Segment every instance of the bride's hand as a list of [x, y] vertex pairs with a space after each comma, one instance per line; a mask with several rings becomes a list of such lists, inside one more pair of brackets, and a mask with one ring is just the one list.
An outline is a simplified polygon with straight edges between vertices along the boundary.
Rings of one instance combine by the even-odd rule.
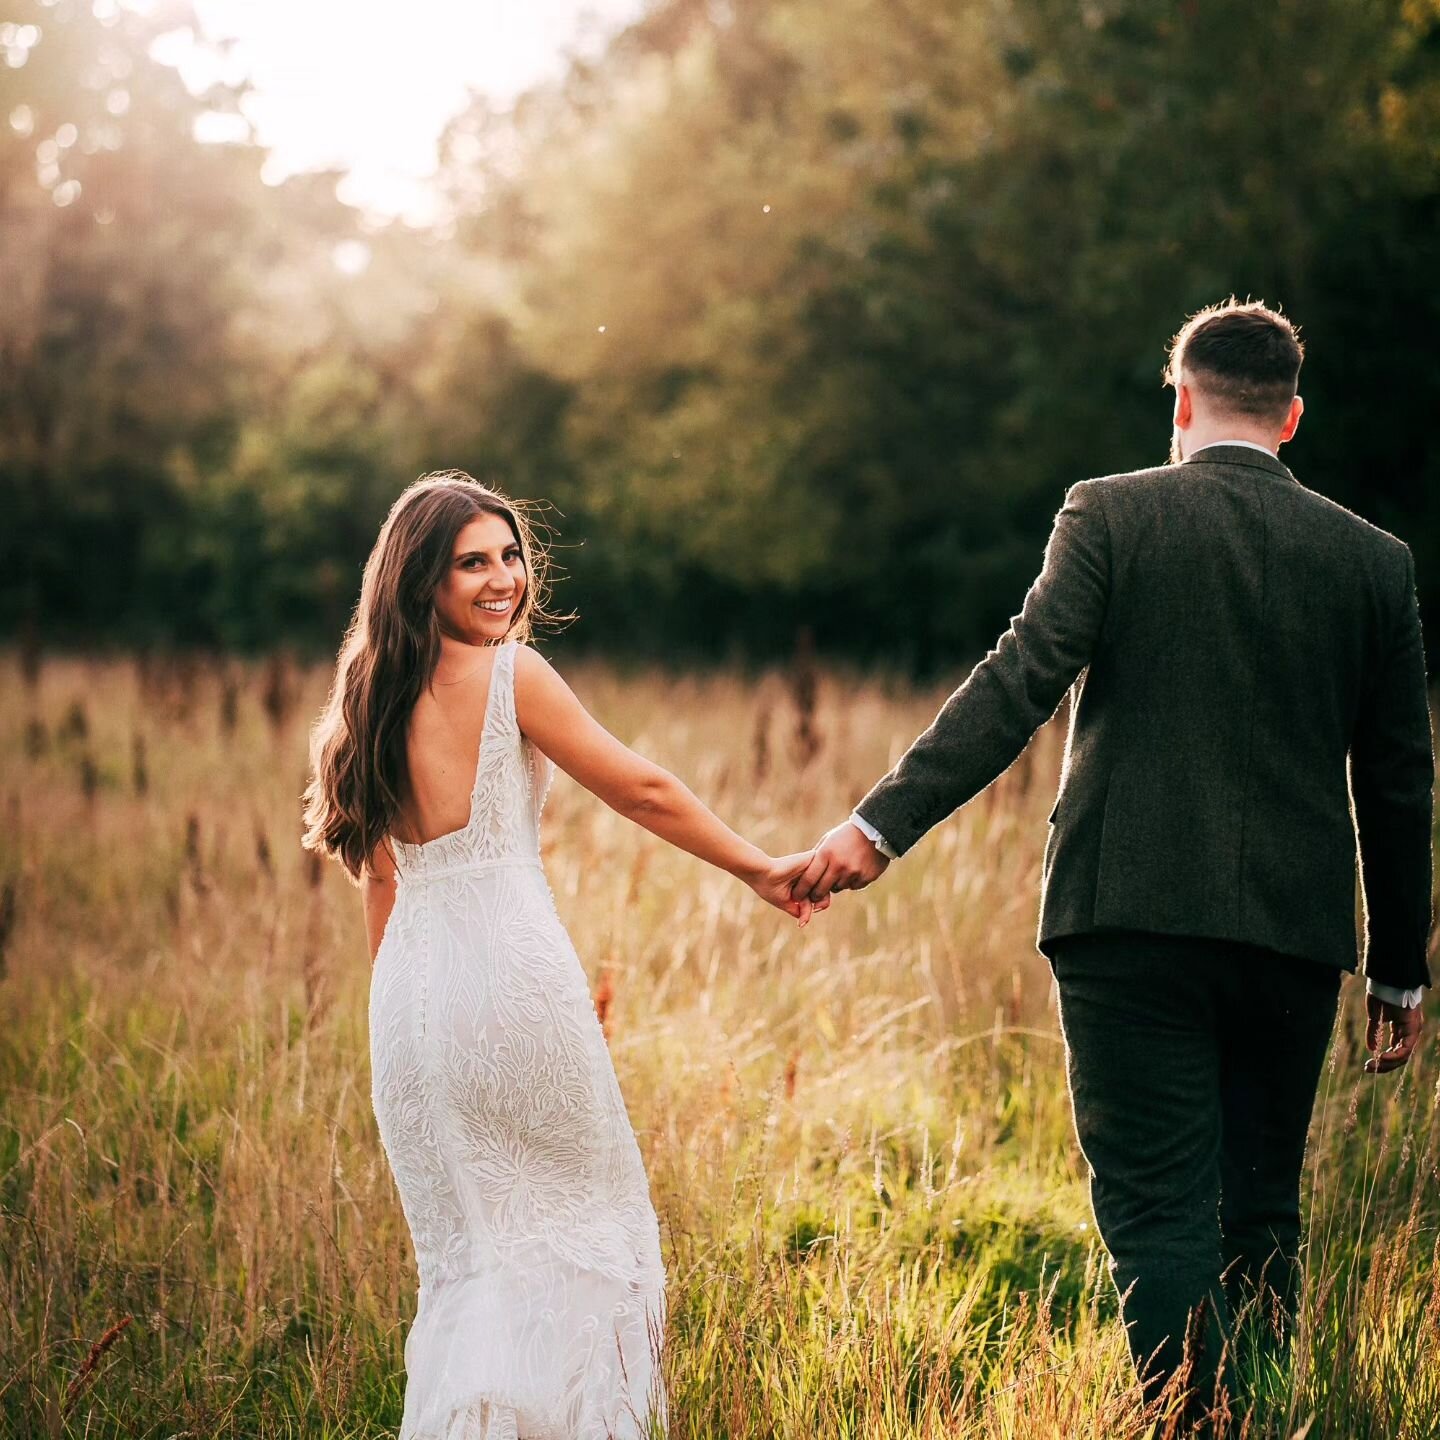
[[791, 885], [804, 873], [815, 853], [811, 851], [771, 859], [767, 868], [749, 882], [752, 888], [760, 897], [797, 920], [802, 927], [808, 924], [812, 914], [829, 908], [831, 896], [827, 895], [819, 902], [791, 899]]

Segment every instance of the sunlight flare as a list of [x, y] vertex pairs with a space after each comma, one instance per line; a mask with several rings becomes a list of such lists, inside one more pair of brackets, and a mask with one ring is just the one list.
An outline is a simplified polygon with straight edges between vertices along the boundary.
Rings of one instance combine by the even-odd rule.
[[[416, 0], [401, 12], [379, 0], [310, 0], [299, 6], [280, 0], [195, 0], [200, 34], [184, 26], [160, 36], [151, 52], [179, 70], [192, 92], [249, 81], [241, 107], [258, 141], [272, 151], [265, 178], [273, 184], [298, 171], [342, 169], [341, 198], [373, 213], [423, 222], [434, 215], [433, 179], [442, 129], [477, 91], [506, 106], [525, 90], [561, 74], [569, 55], [597, 51], [604, 39], [639, 13], [640, 0]], [[236, 125], [218, 120], [196, 136], [208, 142], [243, 138]], [[0, 40], [14, 64], [23, 63], [28, 36], [12, 35]], [[155, 0], [125, 0], [130, 9], [151, 13]]]

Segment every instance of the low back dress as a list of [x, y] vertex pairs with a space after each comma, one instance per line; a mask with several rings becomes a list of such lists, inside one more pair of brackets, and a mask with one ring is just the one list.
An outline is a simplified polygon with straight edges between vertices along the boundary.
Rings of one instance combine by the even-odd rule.
[[417, 1313], [405, 1346], [407, 1382], [400, 1440], [633, 1440], [663, 1433], [664, 1405], [658, 1366], [664, 1283], [657, 1224], [640, 1155], [581, 964], [556, 911], [539, 855], [539, 819], [554, 768], [519, 731], [514, 698], [516, 643], [507, 643], [495, 658], [466, 826], [421, 845], [392, 840], [399, 875], [394, 905], [374, 964], [369, 1010], [374, 1110], [412, 1237], [420, 1281]]

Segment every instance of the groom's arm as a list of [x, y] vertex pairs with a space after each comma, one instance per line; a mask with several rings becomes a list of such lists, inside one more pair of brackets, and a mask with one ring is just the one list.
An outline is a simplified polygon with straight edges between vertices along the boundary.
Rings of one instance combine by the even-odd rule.
[[856, 808], [856, 814], [899, 855], [911, 848], [927, 831], [994, 780], [1016, 759], [1036, 730], [1052, 716], [1064, 694], [1093, 656], [1102, 630], [1111, 579], [1110, 535], [1100, 495], [1102, 484], [1091, 481], [1072, 486], [1055, 522], [1041, 571], [1008, 631], [942, 708], [932, 724]]
[[1365, 907], [1365, 970], [1372, 992], [1391, 1004], [1415, 1003], [1415, 990], [1430, 983], [1426, 955], [1431, 919], [1433, 754], [1422, 636], [1412, 558], [1407, 548], [1398, 577], [1391, 630], [1358, 712], [1351, 748], [1351, 789]]

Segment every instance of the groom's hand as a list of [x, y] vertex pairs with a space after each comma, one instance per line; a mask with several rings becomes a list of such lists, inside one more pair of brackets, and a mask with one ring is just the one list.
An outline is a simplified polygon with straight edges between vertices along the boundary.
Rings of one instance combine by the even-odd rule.
[[[1373, 995], [1367, 995], [1366, 1047], [1371, 1056], [1364, 1064], [1365, 1073], [1385, 1073], [1403, 1067], [1409, 1059], [1419, 1039], [1423, 1022], [1420, 1005], [1409, 1007], [1392, 1004]], [[1390, 1044], [1382, 1048], [1387, 1037]]]
[[791, 896], [797, 901], [808, 900], [815, 904], [836, 890], [864, 888], [878, 878], [888, 866], [890, 860], [848, 820], [829, 831], [818, 844], [809, 865], [792, 886]]

